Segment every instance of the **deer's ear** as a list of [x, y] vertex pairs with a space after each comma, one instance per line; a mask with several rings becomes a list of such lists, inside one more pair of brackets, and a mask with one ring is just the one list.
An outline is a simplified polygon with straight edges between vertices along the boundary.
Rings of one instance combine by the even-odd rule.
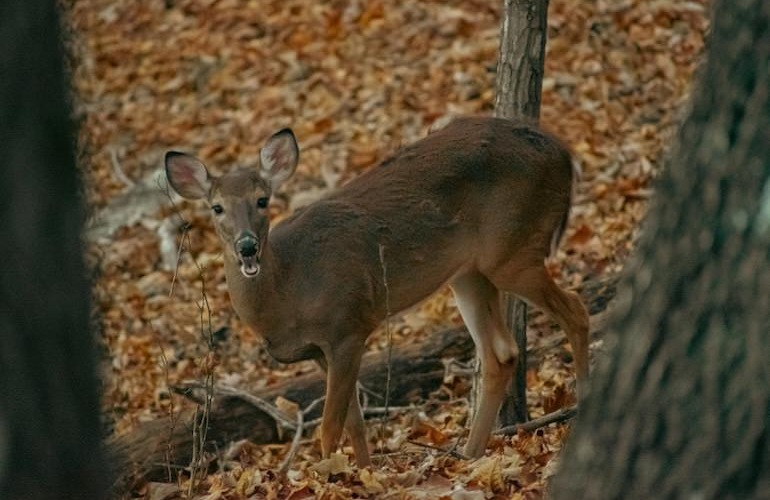
[[207, 196], [211, 185], [211, 178], [204, 164], [194, 156], [174, 151], [168, 151], [165, 156], [165, 169], [167, 178], [174, 191], [184, 198], [194, 200], [200, 199]]
[[275, 190], [294, 173], [298, 162], [299, 150], [295, 137], [291, 129], [286, 128], [278, 132], [269, 138], [260, 152], [260, 176], [269, 183], [272, 189]]

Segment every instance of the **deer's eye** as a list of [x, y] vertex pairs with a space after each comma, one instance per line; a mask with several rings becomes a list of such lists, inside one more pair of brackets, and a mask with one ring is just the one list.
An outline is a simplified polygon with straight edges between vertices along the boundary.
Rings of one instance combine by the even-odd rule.
[[225, 211], [224, 210], [222, 206], [218, 204], [216, 204], [211, 207], [214, 213], [217, 214], [221, 214]]
[[257, 207], [263, 209], [267, 207], [268, 206], [269, 198], [267, 197], [262, 197], [257, 200]]

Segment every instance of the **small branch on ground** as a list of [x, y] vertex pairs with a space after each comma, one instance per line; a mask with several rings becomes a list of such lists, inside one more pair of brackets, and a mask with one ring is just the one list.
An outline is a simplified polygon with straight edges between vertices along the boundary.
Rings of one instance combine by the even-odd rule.
[[575, 406], [566, 407], [538, 418], [522, 423], [506, 426], [494, 431], [494, 434], [512, 435], [521, 430], [529, 432], [553, 423], [560, 423], [570, 419], [577, 415], [578, 409], [576, 404]]
[[[286, 428], [294, 430], [297, 429], [295, 420], [272, 404], [267, 401], [244, 390], [229, 386], [218, 384], [213, 389], [215, 394], [222, 396], [230, 396], [238, 398], [269, 415], [279, 424]], [[170, 388], [174, 392], [184, 396], [194, 401], [198, 402], [198, 398], [194, 395], [192, 391], [206, 389], [198, 382], [186, 382]], [[316, 402], [314, 401], [308, 406], [309, 410], [315, 407]]]
[[416, 446], [440, 452], [448, 456], [461, 460], [468, 460], [470, 458], [457, 451], [457, 443], [447, 450], [438, 446], [428, 444], [417, 441], [411, 440], [407, 440], [408, 443]]
[[302, 436], [304, 432], [306, 415], [312, 412], [318, 404], [325, 400], [325, 397], [320, 397], [315, 400], [303, 410], [297, 412], [296, 421], [296, 426], [295, 435], [288, 453], [279, 469], [279, 475], [283, 476], [287, 473], [292, 462], [298, 451]]

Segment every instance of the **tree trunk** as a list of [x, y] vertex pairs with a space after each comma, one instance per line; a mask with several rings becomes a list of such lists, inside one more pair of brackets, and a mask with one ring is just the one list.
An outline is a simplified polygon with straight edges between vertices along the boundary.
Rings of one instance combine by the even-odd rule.
[[[537, 123], [539, 118], [547, 32], [547, 18], [548, 0], [504, 0], [499, 59], [497, 69], [495, 108], [496, 116]], [[506, 317], [508, 329], [513, 332], [520, 351], [515, 377], [501, 410], [501, 424], [506, 425], [527, 421], [526, 384], [527, 306], [524, 302], [506, 294]]]
[[589, 396], [561, 460], [562, 469], [552, 483], [554, 499], [645, 498], [770, 498], [770, 249], [770, 3], [763, 0], [744, 0], [736, 2], [720, 1], [715, 6], [707, 61], [694, 95], [692, 111], [681, 129], [677, 147], [658, 186], [656, 203], [650, 213], [636, 257], [625, 272], [625, 285], [619, 285], [618, 313], [607, 337], [611, 355], [595, 374]]
[[53, 0], [4, 0], [0, 5], [0, 156], [2, 163], [0, 170], [0, 322], [0, 499], [103, 499], [107, 482], [100, 447], [99, 412], [90, 321], [89, 287], [83, 262], [80, 236], [83, 214], [73, 153], [74, 140], [65, 96], [68, 91], [63, 66], [58, 18]]
[[496, 81], [495, 116], [538, 122], [540, 114], [541, 92], [544, 69], [545, 49], [547, 34], [547, 20], [548, 0], [504, 0], [504, 16], [501, 27], [501, 39]]

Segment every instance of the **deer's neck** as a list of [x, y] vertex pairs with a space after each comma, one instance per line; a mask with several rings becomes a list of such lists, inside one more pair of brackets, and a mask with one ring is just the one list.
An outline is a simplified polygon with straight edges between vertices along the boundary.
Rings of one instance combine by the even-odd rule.
[[226, 254], [224, 259], [227, 284], [231, 302], [236, 312], [243, 321], [258, 334], [264, 336], [269, 335], [273, 313], [276, 309], [273, 304], [276, 299], [276, 283], [281, 282], [277, 273], [278, 267], [273, 257], [273, 253], [269, 245], [263, 251], [260, 263], [261, 267], [260, 273], [256, 277], [248, 278], [241, 273], [240, 266], [234, 257]]

